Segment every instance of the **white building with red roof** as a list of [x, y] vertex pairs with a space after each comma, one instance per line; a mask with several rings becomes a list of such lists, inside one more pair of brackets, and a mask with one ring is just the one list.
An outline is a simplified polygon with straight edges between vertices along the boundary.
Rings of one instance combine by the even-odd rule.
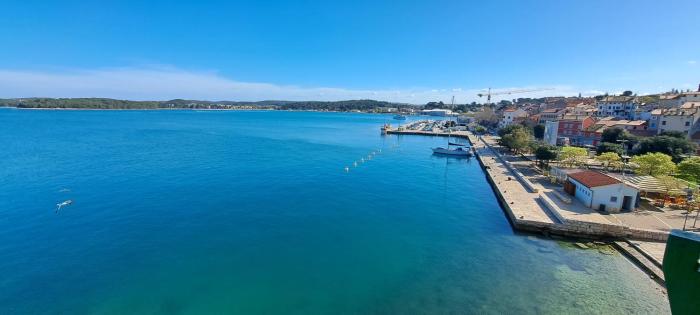
[[568, 181], [565, 185], [565, 190], [572, 195], [586, 206], [604, 212], [611, 212], [629, 211], [633, 210], [638, 206], [639, 192], [638, 188], [605, 174], [596, 171], [587, 170], [568, 174]]

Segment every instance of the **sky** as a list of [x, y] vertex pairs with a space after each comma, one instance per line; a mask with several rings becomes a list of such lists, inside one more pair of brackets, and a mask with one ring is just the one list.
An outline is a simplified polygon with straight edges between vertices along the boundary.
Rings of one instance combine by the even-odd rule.
[[69, 1], [3, 0], [0, 22], [0, 98], [29, 97], [104, 97], [138, 100], [194, 99], [211, 100], [322, 100], [373, 99], [419, 104], [431, 101], [449, 102], [454, 95], [457, 103], [485, 101], [476, 95], [490, 87], [496, 90], [538, 89], [542, 91], [512, 95], [505, 98], [612, 93], [631, 90], [639, 94], [662, 92], [672, 88], [697, 90], [700, 78], [700, 0], [659, 1], [639, 0], [597, 1], [364, 1]]

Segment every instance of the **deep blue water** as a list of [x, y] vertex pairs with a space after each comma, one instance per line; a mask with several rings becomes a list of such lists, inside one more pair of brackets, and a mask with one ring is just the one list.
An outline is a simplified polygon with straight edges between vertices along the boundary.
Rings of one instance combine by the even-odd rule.
[[[378, 128], [392, 116], [342, 113], [195, 111], [57, 111], [0, 109], [0, 314], [415, 314], [512, 313], [590, 314], [669, 313], [668, 304], [651, 281], [621, 256], [574, 249], [570, 244], [513, 233], [476, 160], [457, 160], [431, 156], [430, 147], [445, 144], [445, 139], [414, 136], [381, 136]], [[74, 204], [54, 213], [56, 202], [72, 199]], [[372, 159], [353, 167], [353, 163], [373, 153]]]

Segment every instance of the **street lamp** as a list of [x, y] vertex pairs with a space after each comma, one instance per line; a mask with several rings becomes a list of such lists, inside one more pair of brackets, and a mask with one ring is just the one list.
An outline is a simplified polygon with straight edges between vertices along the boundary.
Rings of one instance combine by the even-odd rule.
[[623, 147], [623, 154], [621, 157], [623, 161], [622, 176], [625, 177], [625, 171], [626, 165], [630, 157], [628, 156], [627, 147], [626, 143], [630, 141], [629, 139], [618, 139], [617, 142], [621, 143], [621, 144]]
[[693, 202], [693, 190], [688, 186], [685, 191], [686, 191], [686, 196], [687, 210], [685, 216], [683, 230], [686, 230], [686, 225], [689, 213], [690, 213], [692, 205], [691, 206], [691, 202]]

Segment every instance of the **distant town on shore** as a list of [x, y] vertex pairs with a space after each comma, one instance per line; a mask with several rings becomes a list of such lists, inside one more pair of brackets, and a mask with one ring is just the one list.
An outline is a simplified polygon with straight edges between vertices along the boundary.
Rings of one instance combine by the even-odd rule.
[[[414, 104], [374, 100], [369, 99], [331, 101], [298, 101], [276, 100], [252, 101], [216, 101], [177, 99], [158, 101], [145, 101], [104, 98], [54, 98], [42, 97], [10, 98], [0, 99], [0, 107], [32, 108], [37, 109], [220, 109], [239, 110], [256, 109], [279, 110], [349, 111], [354, 111], [378, 113], [417, 113], [421, 110], [443, 109], [448, 110], [447, 115], [470, 114], [481, 111], [485, 105], [499, 112], [513, 108], [521, 108], [529, 113], [533, 112], [533, 106], [543, 109], [549, 109], [571, 107], [575, 105], [591, 105], [617, 95], [604, 94], [590, 97], [568, 97], [560, 96], [533, 98], [523, 97], [499, 101], [494, 103], [486, 102], [456, 103], [452, 104], [439, 101], [422, 104]], [[669, 102], [685, 93], [695, 93], [697, 92], [673, 90], [663, 93], [638, 96], [631, 91], [624, 91], [619, 97], [626, 98], [629, 102], [636, 104], [635, 111], [649, 111], [661, 107], [665, 107]]]

